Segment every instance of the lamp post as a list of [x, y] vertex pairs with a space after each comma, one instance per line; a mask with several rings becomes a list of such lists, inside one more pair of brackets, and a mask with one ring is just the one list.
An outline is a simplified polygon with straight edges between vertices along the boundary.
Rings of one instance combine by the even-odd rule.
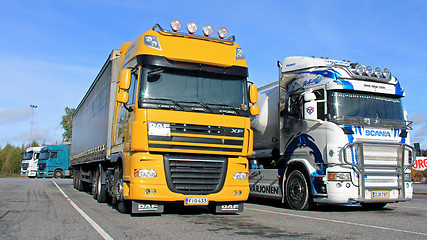
[[33, 137], [33, 117], [34, 109], [38, 107], [37, 105], [30, 105], [32, 112], [31, 127], [31, 143], [32, 145]]

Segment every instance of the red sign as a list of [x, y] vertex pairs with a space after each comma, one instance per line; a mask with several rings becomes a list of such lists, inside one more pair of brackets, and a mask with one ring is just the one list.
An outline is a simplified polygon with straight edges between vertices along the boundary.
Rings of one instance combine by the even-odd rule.
[[427, 157], [417, 157], [416, 160], [415, 165], [411, 168], [414, 170], [421, 171], [425, 171], [423, 170], [427, 169]]

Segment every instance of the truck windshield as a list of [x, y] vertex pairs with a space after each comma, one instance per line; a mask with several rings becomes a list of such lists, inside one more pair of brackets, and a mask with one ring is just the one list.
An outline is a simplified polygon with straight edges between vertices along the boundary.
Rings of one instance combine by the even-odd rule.
[[23, 160], [31, 160], [33, 155], [33, 151], [28, 151], [24, 152]]
[[39, 156], [39, 160], [45, 160], [49, 159], [49, 151], [41, 151]]
[[356, 92], [343, 92], [331, 91], [328, 93], [329, 101], [329, 107], [330, 119], [341, 124], [348, 124], [352, 125], [356, 124], [365, 125], [373, 125], [387, 127], [403, 128], [406, 127], [406, 122], [404, 117], [404, 113], [402, 105], [401, 98], [398, 98], [380, 95], [367, 94]]
[[200, 71], [194, 71], [146, 66], [142, 68], [139, 101], [140, 107], [151, 108], [165, 108], [173, 110], [190, 111], [198, 111], [214, 113], [241, 115], [248, 115], [248, 105], [246, 87], [247, 89], [247, 82], [245, 77], [211, 73]]

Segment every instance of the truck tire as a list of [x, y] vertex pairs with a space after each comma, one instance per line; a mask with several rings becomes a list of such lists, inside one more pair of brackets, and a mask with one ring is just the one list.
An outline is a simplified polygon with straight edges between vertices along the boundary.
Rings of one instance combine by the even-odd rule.
[[108, 199], [107, 198], [106, 184], [102, 184], [102, 169], [100, 166], [96, 171], [93, 184], [93, 197], [100, 203], [106, 203]]
[[286, 199], [286, 203], [288, 204], [290, 208], [297, 210], [307, 210], [311, 209], [314, 205], [309, 187], [308, 182], [306, 178], [303, 173], [299, 170], [293, 170], [287, 178], [285, 186]]
[[85, 191], [85, 183], [82, 181], [81, 170], [79, 170], [77, 176], [77, 190], [81, 191]]
[[388, 204], [386, 203], [361, 203], [361, 206], [366, 209], [369, 210], [378, 210], [383, 208]]
[[54, 178], [63, 178], [64, 175], [63, 174], [62, 170], [58, 170], [60, 169], [54, 171]]
[[78, 174], [79, 174], [77, 170], [76, 170], [74, 175], [73, 173], [73, 185], [74, 189], [77, 189], [77, 178]]
[[129, 213], [131, 210], [131, 201], [127, 200], [124, 199], [123, 194], [123, 169], [120, 167], [116, 167], [114, 174], [114, 182], [113, 199], [112, 199], [114, 207], [121, 213]]

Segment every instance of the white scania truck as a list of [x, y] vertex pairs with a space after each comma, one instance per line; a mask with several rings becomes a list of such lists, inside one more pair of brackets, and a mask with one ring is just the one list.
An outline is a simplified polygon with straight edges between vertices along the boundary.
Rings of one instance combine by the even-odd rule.
[[294, 209], [310, 209], [317, 203], [360, 203], [364, 208], [379, 209], [390, 203], [411, 200], [413, 191], [409, 167], [413, 164], [415, 150], [409, 144], [409, 123], [402, 105], [404, 93], [398, 81], [387, 68], [381, 69], [350, 62], [310, 57], [287, 57], [283, 64], [278, 62], [280, 73], [279, 81], [259, 88], [258, 103], [260, 114], [252, 119], [251, 126], [254, 132], [254, 150], [249, 179], [250, 185], [250, 195], [254, 196], [280, 199]]

